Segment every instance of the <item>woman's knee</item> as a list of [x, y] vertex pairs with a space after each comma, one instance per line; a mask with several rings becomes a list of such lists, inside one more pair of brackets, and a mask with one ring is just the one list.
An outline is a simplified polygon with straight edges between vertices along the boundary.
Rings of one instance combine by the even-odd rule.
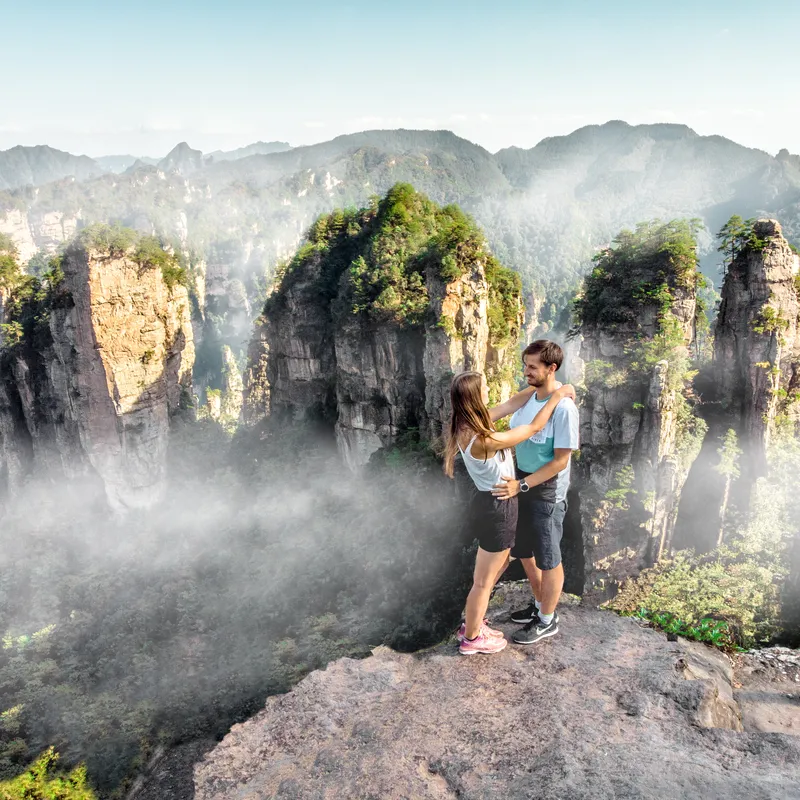
[[473, 581], [473, 588], [477, 590], [491, 590], [494, 584], [493, 580], [493, 576], [474, 576]]

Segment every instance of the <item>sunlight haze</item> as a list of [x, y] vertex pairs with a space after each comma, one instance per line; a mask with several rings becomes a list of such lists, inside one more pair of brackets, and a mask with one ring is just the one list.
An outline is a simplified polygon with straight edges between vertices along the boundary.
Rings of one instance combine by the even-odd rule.
[[[630, 123], [673, 122], [688, 125], [701, 135], [720, 135], [773, 154], [782, 148], [800, 152], [800, 118], [790, 81], [800, 66], [795, 40], [800, 7], [793, 2], [773, 3], [764, 18], [750, 2], [669, 3], [509, 2], [488, 6], [479, 2], [404, 3], [395, 7], [356, 0], [341, 4], [310, 2], [155, 3], [149, 0], [126, 6], [80, 0], [67, 4], [51, 2], [3, 3], [4, 28], [8, 33], [0, 60], [7, 76], [0, 116], [0, 149], [39, 144], [93, 156], [121, 153], [161, 156], [183, 139], [203, 151], [238, 148], [256, 140], [280, 140], [298, 146], [361, 130], [397, 128], [448, 129], [493, 151], [513, 145], [529, 149], [546, 136], [563, 135], [583, 126], [620, 118]], [[753, 25], [762, 19], [770, 36], [753, 38]]]

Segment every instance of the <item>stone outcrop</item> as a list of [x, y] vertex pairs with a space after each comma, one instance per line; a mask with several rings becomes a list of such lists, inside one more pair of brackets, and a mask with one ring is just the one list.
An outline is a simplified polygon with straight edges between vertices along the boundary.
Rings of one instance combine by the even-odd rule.
[[50, 302], [31, 338], [2, 351], [2, 374], [0, 378], [0, 479], [6, 491], [12, 491], [30, 476], [61, 478], [96, 477], [102, 482], [109, 504], [116, 509], [150, 506], [163, 492], [170, 418], [182, 408], [193, 407], [191, 376], [194, 354], [188, 293], [183, 286], [165, 284], [160, 268], [137, 264], [130, 252], [113, 254], [72, 245], [62, 259], [63, 279], [49, 291]]
[[[510, 645], [499, 655], [475, 659], [459, 657], [453, 641], [411, 656], [380, 647], [364, 660], [341, 659], [306, 677], [290, 693], [269, 698], [263, 711], [237, 726], [194, 767], [195, 800], [230, 800], [247, 797], [503, 798], [601, 800], [668, 797], [695, 800], [727, 796], [784, 799], [794, 798], [800, 775], [800, 740], [788, 726], [767, 728], [757, 724], [751, 708], [744, 719], [734, 689], [736, 677], [728, 658], [709, 647], [684, 641], [670, 642], [662, 634], [611, 613], [561, 604], [561, 635], [531, 649]], [[514, 626], [503, 622], [509, 609], [524, 600], [527, 588], [509, 587], [495, 623], [508, 634]]]
[[488, 380], [497, 366], [503, 364], [507, 353], [489, 349], [489, 331], [487, 321], [489, 289], [482, 263], [476, 262], [470, 272], [449, 283], [442, 279], [436, 268], [429, 268], [426, 276], [431, 314], [425, 328], [425, 347], [423, 355], [423, 367], [425, 382], [425, 411], [428, 422], [428, 434], [431, 439], [440, 436], [447, 423], [450, 411], [449, 398], [450, 383], [454, 374], [466, 370], [486, 371]]
[[245, 425], [254, 425], [263, 420], [268, 413], [270, 405], [269, 383], [267, 375], [267, 368], [269, 360], [269, 344], [267, 338], [267, 325], [262, 316], [255, 321], [254, 331], [248, 346], [247, 357], [247, 364], [243, 377], [243, 389], [241, 419]]
[[[580, 524], [584, 554], [584, 597], [596, 603], [612, 597], [623, 582], [656, 562], [670, 546], [677, 516], [680, 493], [702, 442], [703, 423], [693, 417], [684, 395], [683, 380], [674, 374], [693, 339], [696, 307], [694, 281], [673, 281], [667, 322], [659, 300], [647, 300], [631, 307], [628, 321], [611, 324], [593, 319], [580, 327], [580, 359], [585, 373], [586, 391], [581, 408], [581, 446], [575, 474], [575, 487], [580, 503]], [[672, 343], [663, 349], [675, 363], [663, 359], [650, 367], [640, 348], [668, 335]], [[646, 285], [670, 266], [658, 262], [636, 280]], [[665, 335], [664, 325], [670, 325], [670, 333]]]
[[800, 389], [800, 346], [798, 281], [800, 259], [782, 235], [780, 223], [762, 218], [753, 225], [754, 243], [745, 245], [730, 265], [722, 290], [722, 299], [716, 324], [714, 357], [717, 392], [741, 432], [741, 441], [748, 449], [748, 460], [752, 466], [749, 472], [750, 478], [763, 473], [766, 467], [766, 450], [777, 414], [791, 410]]
[[[494, 288], [487, 276], [490, 254], [472, 239], [447, 245], [460, 257], [458, 273], [443, 277], [441, 257], [431, 257], [432, 244], [413, 257], [427, 259], [424, 270], [413, 273], [414, 289], [390, 287], [396, 298], [403, 290], [409, 294], [388, 309], [359, 305], [351, 284], [350, 265], [359, 260], [365, 273], [386, 268], [368, 266], [358, 247], [372, 259], [369, 241], [378, 241], [385, 231], [375, 220], [384, 212], [380, 209], [360, 211], [347, 229], [362, 232], [342, 234], [342, 213], [321, 218], [309, 234], [310, 242], [287, 270], [282, 281], [270, 297], [251, 343], [245, 381], [243, 419], [254, 422], [268, 414], [287, 414], [296, 419], [323, 419], [334, 425], [339, 448], [350, 467], [366, 463], [372, 453], [393, 443], [402, 432], [414, 431], [430, 441], [440, 435], [449, 415], [449, 387], [453, 375], [464, 370], [484, 370], [498, 399], [509, 395], [522, 314], [519, 290], [503, 298], [508, 335], [501, 341], [493, 341], [489, 319]], [[411, 217], [422, 204], [427, 214], [422, 224], [431, 225], [431, 202], [401, 185], [393, 202], [408, 203]], [[406, 312], [402, 304], [417, 305], [424, 296], [425, 309]], [[459, 247], [472, 247], [471, 256], [461, 257]]]
[[[427, 425], [426, 406], [426, 387], [423, 359], [427, 349], [422, 331], [393, 324], [365, 327], [357, 317], [350, 317], [335, 327], [333, 337], [335, 348], [335, 369], [331, 381], [335, 392], [336, 436], [337, 444], [348, 465], [355, 466], [366, 463], [373, 452], [393, 442], [399, 432], [409, 428], [424, 429]], [[280, 403], [280, 396], [276, 391], [273, 402]]]
[[12, 208], [0, 213], [0, 233], [8, 235], [14, 243], [18, 251], [20, 262], [25, 263], [34, 256], [38, 248], [29, 224], [27, 212], [18, 208]]
[[448, 283], [442, 280], [433, 268], [427, 271], [426, 282], [431, 312], [423, 326], [407, 326], [390, 321], [375, 323], [353, 314], [334, 319], [316, 297], [319, 274], [314, 267], [281, 293], [280, 304], [259, 321], [251, 343], [245, 380], [244, 419], [252, 422], [270, 413], [290, 413], [293, 418], [326, 418], [334, 421], [338, 446], [350, 466], [365, 464], [373, 452], [392, 443], [399, 433], [413, 427], [430, 440], [440, 435], [449, 415], [449, 387], [453, 374], [465, 370], [485, 370], [501, 397], [508, 396], [511, 388], [506, 367], [517, 357], [513, 342], [504, 347], [490, 347], [487, 314], [489, 290], [482, 264], [476, 263], [471, 271]]
[[334, 407], [334, 394], [336, 363], [329, 298], [320, 298], [316, 289], [322, 280], [320, 258], [306, 262], [304, 270], [293, 273], [293, 281], [282, 284], [279, 295], [268, 300], [270, 314], [259, 319], [256, 326], [256, 335], [251, 339], [244, 397], [244, 418], [252, 420], [262, 418], [273, 410], [290, 413], [296, 419], [318, 415]]
[[59, 247], [72, 239], [76, 234], [80, 220], [78, 215], [65, 213], [61, 211], [43, 211], [35, 210], [25, 211], [18, 208], [12, 208], [4, 212], [0, 211], [0, 233], [4, 233], [11, 237], [18, 250], [20, 263], [24, 265], [40, 250], [51, 255], [55, 253]]

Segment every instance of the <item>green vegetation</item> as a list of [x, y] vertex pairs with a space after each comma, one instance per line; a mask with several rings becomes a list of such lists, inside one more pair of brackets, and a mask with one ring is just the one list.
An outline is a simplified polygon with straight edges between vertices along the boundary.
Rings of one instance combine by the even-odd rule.
[[[367, 208], [337, 210], [316, 220], [307, 233], [307, 240], [290, 262], [279, 270], [279, 288], [266, 300], [265, 313], [269, 314], [283, 306], [288, 292], [301, 285], [324, 305], [333, 304], [334, 315], [340, 320], [351, 316], [376, 323], [389, 322], [405, 327], [419, 327], [426, 321], [430, 306], [428, 274], [431, 269], [442, 280], [450, 282], [471, 274], [479, 264], [483, 267], [489, 286], [489, 325], [492, 344], [502, 346], [516, 339], [520, 312], [521, 283], [518, 274], [502, 266], [489, 252], [483, 234], [471, 218], [454, 205], [441, 208], [408, 184], [396, 184], [383, 199], [374, 198]], [[442, 325], [455, 336], [459, 334], [449, 322]]]
[[8, 290], [12, 288], [20, 278], [21, 272], [18, 262], [18, 251], [12, 240], [6, 235], [0, 232], [0, 290]]
[[506, 346], [517, 339], [519, 332], [520, 310], [520, 300], [522, 292], [522, 285], [520, 276], [515, 272], [500, 265], [498, 261], [492, 256], [488, 256], [485, 265], [486, 275], [489, 286], [489, 301], [488, 316], [490, 340], [494, 346]]
[[637, 616], [648, 621], [655, 627], [669, 634], [676, 635], [713, 645], [723, 650], [732, 651], [743, 649], [736, 643], [736, 629], [727, 620], [708, 617], [699, 620], [695, 623], [686, 623], [670, 612], [652, 612], [642, 607], [636, 614], [624, 614], [628, 616]]
[[748, 249], [756, 251], [763, 250], [767, 243], [766, 239], [759, 238], [754, 231], [755, 218], [745, 219], [738, 215], [733, 215], [720, 230], [717, 234], [719, 242], [717, 250], [723, 254], [722, 272], [726, 274], [731, 265], [740, 253]]
[[65, 776], [53, 774], [58, 757], [52, 748], [48, 748], [22, 775], [10, 780], [0, 782], [0, 800], [96, 800], [96, 796], [87, 784], [85, 767], [81, 765]]
[[57, 256], [51, 259], [47, 270], [40, 279], [22, 273], [18, 266], [6, 269], [4, 287], [9, 295], [4, 308], [5, 321], [1, 326], [3, 337], [3, 346], [0, 350], [0, 358], [11, 353], [15, 349], [27, 346], [32, 353], [41, 352], [50, 342], [49, 322], [51, 309], [70, 303], [71, 299], [63, 287], [64, 274], [61, 265], [61, 258]]
[[[676, 317], [674, 309], [677, 301], [692, 300], [697, 290], [707, 284], [698, 269], [696, 234], [699, 228], [699, 220], [675, 220], [666, 223], [657, 220], [638, 224], [635, 231], [623, 230], [613, 241], [613, 246], [595, 255], [593, 272], [585, 279], [583, 292], [575, 302], [574, 316], [577, 330], [594, 330], [617, 335], [628, 356], [626, 365], [598, 360], [586, 364], [586, 384], [616, 388], [625, 384], [643, 387], [648, 383], [656, 364], [667, 361], [666, 383], [669, 390], [680, 393], [695, 375], [688, 354], [684, 322]], [[695, 315], [695, 326], [708, 327], [702, 303]]]
[[137, 264], [148, 269], [160, 269], [164, 281], [171, 290], [179, 284], [192, 288], [187, 268], [187, 262], [184, 256], [171, 246], [169, 242], [158, 237], [141, 234], [129, 228], [115, 225], [97, 223], [86, 227], [77, 234], [72, 246], [87, 250], [95, 250], [108, 253], [114, 257], [129, 255]]
[[[737, 531], [726, 531], [724, 543], [709, 554], [699, 555], [687, 550], [676, 553], [626, 584], [608, 606], [618, 612], [645, 616], [659, 625], [670, 619], [671, 624], [684, 626], [676, 632], [685, 635], [688, 628], [698, 628], [705, 619], [724, 620], [735, 642], [745, 647], [767, 642], [790, 626], [782, 616], [781, 603], [782, 586], [787, 574], [787, 555], [794, 541], [800, 534], [800, 444], [791, 431], [775, 437], [768, 452], [769, 474], [758, 481], [747, 517]], [[730, 430], [722, 440], [718, 470], [725, 476], [734, 476], [738, 470], [739, 449], [735, 434]], [[702, 631], [710, 636], [709, 626], [704, 624]]]
[[594, 256], [594, 268], [585, 281], [583, 293], [575, 302], [575, 319], [578, 326], [601, 327], [605, 330], [623, 330], [633, 336], [642, 331], [642, 321], [647, 318], [646, 312], [654, 311], [659, 323], [671, 309], [678, 293], [694, 293], [701, 283], [701, 276], [698, 270], [696, 235], [701, 226], [698, 220], [675, 220], [665, 223], [656, 220], [637, 224], [635, 231], [623, 230], [614, 238], [612, 246]]
[[77, 248], [85, 250], [94, 250], [108, 253], [114, 257], [120, 257], [126, 255], [137, 243], [141, 235], [132, 229], [117, 225], [112, 225], [100, 223], [96, 223], [88, 226], [79, 231], [74, 240], [73, 245]]
[[780, 333], [786, 330], [789, 326], [789, 320], [785, 319], [779, 310], [766, 303], [761, 309], [758, 320], [753, 324], [752, 329], [755, 333], [766, 334]]
[[627, 465], [620, 470], [615, 477], [615, 483], [614, 487], [608, 490], [605, 495], [605, 499], [612, 504], [614, 508], [625, 510], [629, 508], [628, 499], [629, 495], [636, 495], [638, 491], [634, 488], [635, 476], [635, 472], [632, 465]]
[[55, 308], [68, 306], [73, 301], [64, 285], [63, 259], [77, 250], [100, 250], [118, 258], [127, 254], [144, 269], [160, 269], [164, 281], [171, 290], [176, 284], [189, 285], [190, 279], [185, 258], [170, 251], [155, 237], [142, 235], [124, 227], [96, 224], [84, 229], [57, 255], [45, 260], [41, 253], [37, 258], [35, 266], [37, 275], [23, 273], [17, 261], [16, 249], [7, 237], [0, 238], [0, 287], [9, 295], [5, 307], [5, 321], [2, 326], [4, 348], [28, 347], [31, 353], [41, 353], [50, 341], [49, 325], [51, 312]]

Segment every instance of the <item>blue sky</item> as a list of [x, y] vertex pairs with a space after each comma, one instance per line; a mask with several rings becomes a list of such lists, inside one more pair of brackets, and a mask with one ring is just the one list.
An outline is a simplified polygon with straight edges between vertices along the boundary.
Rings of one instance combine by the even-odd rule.
[[632, 123], [666, 121], [686, 123], [701, 134], [719, 134], [774, 153], [782, 147], [800, 153], [800, 107], [796, 80], [800, 74], [800, 2], [771, 2], [762, 13], [754, 2], [630, 0], [495, 0], [491, 2], [452, 1], [294, 2], [125, 2], [0, 0], [3, 40], [0, 50], [0, 148], [44, 143], [76, 153], [162, 155], [182, 139], [205, 151], [238, 147], [256, 140], [284, 140], [298, 146], [359, 130], [395, 127], [449, 129], [494, 151], [509, 144], [529, 148], [546, 136], [565, 134], [583, 125], [619, 118]]

